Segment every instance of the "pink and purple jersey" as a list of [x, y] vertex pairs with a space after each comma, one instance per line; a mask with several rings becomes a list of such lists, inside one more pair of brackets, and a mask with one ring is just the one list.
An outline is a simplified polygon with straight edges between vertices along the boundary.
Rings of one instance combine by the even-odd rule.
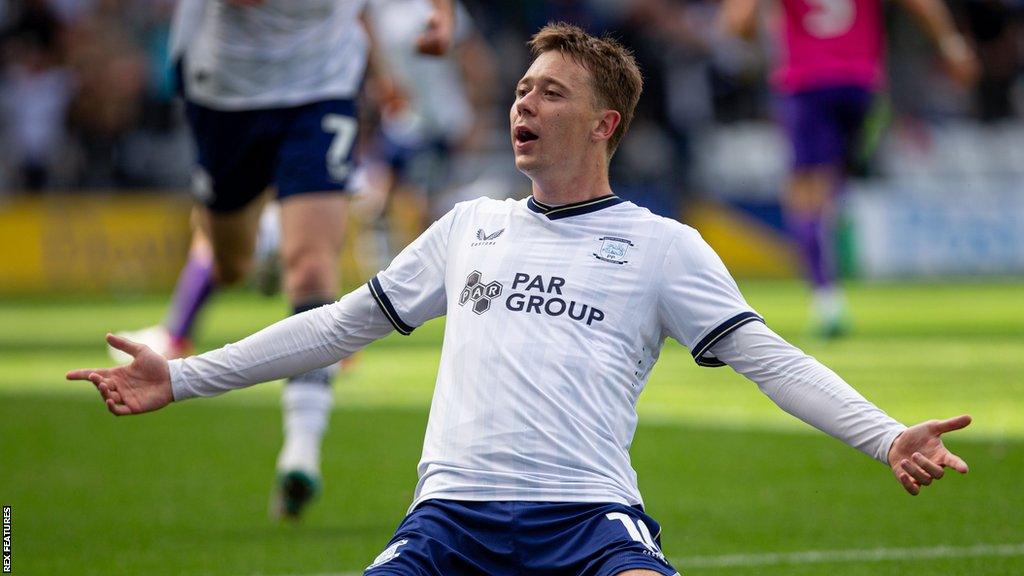
[[854, 86], [875, 90], [884, 83], [884, 39], [881, 0], [780, 0], [784, 11], [781, 18], [780, 51], [777, 67], [771, 80], [778, 90], [788, 93], [842, 86]]

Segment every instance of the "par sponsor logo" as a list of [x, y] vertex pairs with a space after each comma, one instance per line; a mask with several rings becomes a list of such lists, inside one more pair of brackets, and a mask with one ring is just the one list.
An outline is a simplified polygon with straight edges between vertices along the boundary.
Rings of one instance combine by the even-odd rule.
[[[559, 317], [564, 316], [572, 320], [584, 323], [589, 326], [604, 320], [605, 316], [603, 310], [567, 297], [562, 293], [567, 283], [565, 278], [554, 276], [547, 277], [520, 272], [515, 272], [511, 286], [510, 293], [504, 300], [505, 307], [508, 311]], [[476, 315], [482, 315], [491, 309], [493, 302], [506, 294], [505, 285], [497, 281], [485, 282], [481, 271], [473, 270], [467, 277], [466, 283], [460, 294], [459, 306], [470, 306]]]
[[601, 322], [605, 317], [603, 310], [567, 297], [562, 293], [566, 283], [566, 278], [554, 276], [547, 277], [520, 272], [514, 274], [510, 295], [505, 300], [506, 308], [511, 311], [546, 315], [553, 317], [566, 317], [578, 322], [582, 322], [589, 326], [596, 322]]
[[472, 301], [471, 309], [478, 315], [487, 312], [490, 308], [492, 301], [500, 296], [503, 290], [503, 285], [496, 281], [485, 284], [482, 280], [482, 274], [475, 270], [468, 275], [466, 284], [461, 292], [459, 302], [461, 307]]

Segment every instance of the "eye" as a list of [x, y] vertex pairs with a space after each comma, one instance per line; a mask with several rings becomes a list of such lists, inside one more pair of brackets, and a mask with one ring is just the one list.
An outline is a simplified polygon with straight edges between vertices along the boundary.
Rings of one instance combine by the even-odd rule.
[[555, 91], [551, 90], [546, 90], [544, 93], [545, 96], [554, 97], [559, 97], [562, 95], [561, 94]]
[[516, 98], [520, 98], [529, 92], [524, 88], [517, 88], [514, 93]]

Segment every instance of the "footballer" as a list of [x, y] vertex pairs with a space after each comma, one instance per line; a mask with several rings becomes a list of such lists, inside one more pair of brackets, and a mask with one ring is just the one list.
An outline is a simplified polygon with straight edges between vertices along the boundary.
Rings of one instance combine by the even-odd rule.
[[609, 185], [608, 164], [631, 119], [643, 84], [633, 56], [614, 39], [594, 37], [569, 24], [548, 24], [531, 39], [533, 62], [516, 86], [510, 114], [510, 137], [517, 168], [532, 180], [532, 196], [521, 201], [482, 199], [461, 203], [436, 222], [365, 285], [332, 304], [290, 317], [238, 342], [201, 355], [169, 362], [140, 344], [110, 335], [109, 343], [135, 357], [130, 366], [70, 371], [67, 378], [93, 382], [112, 414], [146, 413], [186, 399], [213, 395], [331, 364], [395, 330], [406, 335], [431, 318], [447, 316], [442, 353], [413, 499], [407, 516], [365, 571], [366, 576], [564, 574], [595, 576], [672, 576], [678, 574], [660, 549], [661, 527], [644, 506], [628, 453], [637, 424], [636, 404], [668, 336], [688, 347], [696, 363], [710, 367], [727, 365], [747, 377], [784, 410], [889, 466], [903, 488], [913, 495], [942, 476], [946, 466], [967, 473], [967, 464], [944, 447], [939, 435], [969, 425], [968, 415], [906, 427], [863, 398], [837, 375], [775, 334], [746, 302], [721, 261], [695, 230], [616, 197]]

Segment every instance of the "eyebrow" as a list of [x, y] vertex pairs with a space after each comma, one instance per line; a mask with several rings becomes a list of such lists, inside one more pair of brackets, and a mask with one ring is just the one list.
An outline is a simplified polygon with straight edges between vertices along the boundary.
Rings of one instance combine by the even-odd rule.
[[[533, 80], [537, 83], [545, 83], [553, 84], [562, 89], [568, 91], [570, 90], [569, 86], [563, 82], [558, 80], [550, 76], [544, 75]], [[521, 87], [532, 80], [528, 77], [523, 77], [516, 85], [517, 89]]]

